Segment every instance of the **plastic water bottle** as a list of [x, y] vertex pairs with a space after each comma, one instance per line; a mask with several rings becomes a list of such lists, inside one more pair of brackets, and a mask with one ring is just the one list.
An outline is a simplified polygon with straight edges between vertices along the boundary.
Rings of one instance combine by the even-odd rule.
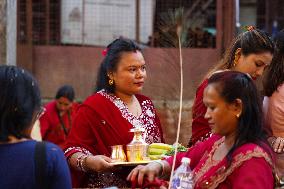
[[184, 157], [183, 157], [181, 161], [182, 164], [178, 167], [174, 173], [171, 189], [192, 189], [193, 187], [193, 183], [192, 172], [190, 166], [189, 167], [190, 162], [190, 158]]

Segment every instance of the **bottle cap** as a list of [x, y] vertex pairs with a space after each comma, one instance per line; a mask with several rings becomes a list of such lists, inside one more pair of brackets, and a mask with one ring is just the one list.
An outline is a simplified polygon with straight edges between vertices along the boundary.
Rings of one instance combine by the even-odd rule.
[[191, 159], [186, 157], [183, 157], [181, 161], [183, 163], [190, 164]]

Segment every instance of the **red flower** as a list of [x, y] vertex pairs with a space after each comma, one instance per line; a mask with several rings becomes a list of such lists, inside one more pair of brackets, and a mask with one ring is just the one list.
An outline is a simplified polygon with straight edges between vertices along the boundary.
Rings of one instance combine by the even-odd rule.
[[107, 55], [108, 49], [107, 48], [102, 51], [102, 55], [105, 56]]

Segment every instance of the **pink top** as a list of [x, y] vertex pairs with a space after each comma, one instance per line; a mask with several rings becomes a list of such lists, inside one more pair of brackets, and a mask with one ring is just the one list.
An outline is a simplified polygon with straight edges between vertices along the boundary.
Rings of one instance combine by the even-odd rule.
[[265, 97], [263, 102], [263, 106], [265, 117], [265, 123], [266, 127], [271, 129], [273, 136], [280, 137], [284, 137], [284, 84], [283, 84], [278, 87], [277, 91], [274, 92], [271, 97]]

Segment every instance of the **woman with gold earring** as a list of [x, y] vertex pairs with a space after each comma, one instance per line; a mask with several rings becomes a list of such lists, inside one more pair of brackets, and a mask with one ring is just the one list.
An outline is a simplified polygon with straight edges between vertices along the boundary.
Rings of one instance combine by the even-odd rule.
[[188, 146], [191, 146], [200, 141], [203, 141], [208, 138], [211, 134], [211, 129], [207, 121], [204, 117], [206, 108], [203, 102], [203, 94], [204, 90], [207, 85], [208, 78], [213, 74], [211, 73], [218, 72], [228, 70], [237, 71], [248, 74], [254, 81], [263, 74], [264, 69], [270, 65], [273, 55], [274, 50], [274, 46], [273, 42], [266, 33], [260, 30], [256, 29], [252, 27], [248, 27], [248, 31], [240, 34], [232, 41], [231, 46], [227, 50], [223, 58], [218, 65], [215, 66], [205, 77], [205, 78], [198, 88], [196, 94], [196, 96], [192, 110], [192, 136], [189, 142]]
[[98, 73], [96, 93], [87, 98], [80, 107], [65, 147], [65, 155], [69, 161], [73, 180], [73, 187], [102, 188], [116, 185], [118, 188], [130, 187], [129, 183], [126, 181], [126, 177], [130, 170], [122, 169], [114, 170], [109, 157], [111, 154], [111, 146], [118, 145], [125, 145], [131, 142], [133, 134], [128, 131], [132, 128], [140, 127], [145, 129], [144, 136], [145, 141], [149, 144], [155, 142], [163, 142], [163, 136], [159, 119], [152, 102], [149, 98], [140, 94], [147, 76], [146, 71], [146, 64], [141, 50], [137, 44], [130, 40], [119, 38], [111, 43], [104, 52], [105, 56]]

